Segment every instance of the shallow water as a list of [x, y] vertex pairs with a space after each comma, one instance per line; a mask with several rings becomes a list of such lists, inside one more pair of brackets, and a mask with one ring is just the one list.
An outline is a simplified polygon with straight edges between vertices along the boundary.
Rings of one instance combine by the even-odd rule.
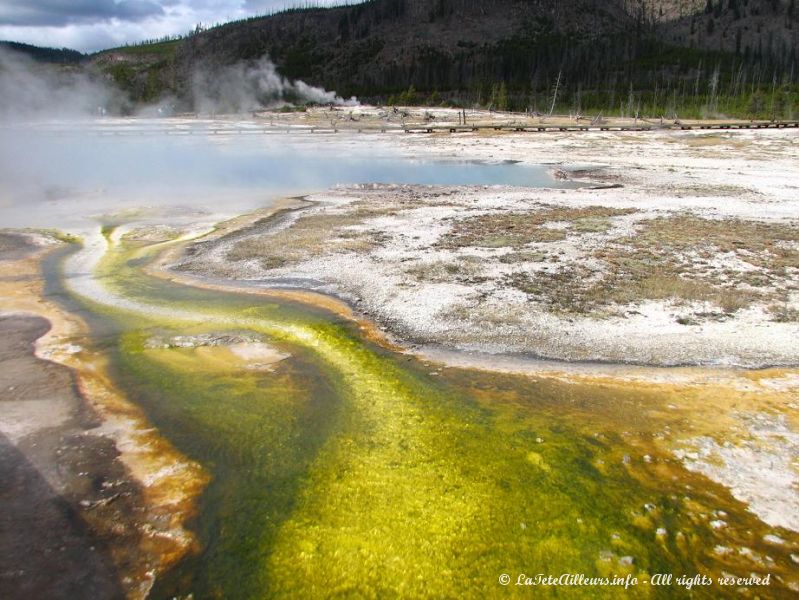
[[574, 184], [553, 179], [544, 167], [499, 163], [467, 163], [454, 160], [433, 162], [416, 160], [401, 155], [393, 144], [377, 140], [366, 143], [350, 135], [320, 137], [313, 134], [205, 135], [210, 129], [195, 126], [195, 135], [176, 135], [162, 125], [153, 133], [129, 133], [121, 123], [98, 124], [54, 130], [44, 128], [0, 129], [0, 223], [6, 227], [33, 227], [83, 230], [100, 220], [109, 220], [122, 214], [140, 221], [194, 222], [203, 217], [217, 220], [267, 206], [279, 195], [317, 192], [338, 184], [383, 183], [510, 185], [537, 187], [570, 187]]
[[[202, 547], [158, 580], [151, 597], [240, 598], [400, 597], [481, 598], [501, 596], [687, 598], [684, 587], [640, 584], [623, 593], [614, 587], [532, 588], [499, 585], [499, 576], [573, 573], [594, 576], [706, 575], [772, 573], [776, 579], [768, 589], [742, 593], [743, 597], [793, 597], [778, 577], [793, 576], [790, 547], [799, 540], [792, 532], [779, 531], [787, 546], [766, 545], [762, 536], [774, 532], [720, 486], [686, 469], [656, 441], [666, 428], [680, 429], [683, 417], [665, 408], [674, 401], [701, 402], [703, 390], [610, 383], [587, 385], [429, 365], [371, 342], [356, 323], [320, 308], [279, 298], [189, 288], [148, 274], [144, 268], [168, 245], [117, 239], [109, 226], [93, 240], [111, 242], [97, 264], [52, 260], [48, 265], [49, 293], [83, 315], [93, 328], [93, 344], [110, 356], [115, 381], [172, 444], [202, 465], [212, 478], [192, 526]], [[285, 184], [295, 194], [309, 181], [322, 187], [360, 177], [408, 177], [413, 182], [462, 183], [477, 170], [487, 183], [507, 183], [508, 173], [529, 173], [532, 182], [544, 172], [510, 165], [427, 165], [396, 159], [347, 158], [344, 168], [333, 152], [348, 148], [300, 146], [304, 152], [286, 159], [272, 141], [229, 141], [206, 148], [207, 139], [163, 142], [186, 160], [161, 168], [172, 155], [159, 145], [128, 174], [126, 152], [142, 157], [153, 138], [114, 140], [103, 152], [113, 176], [84, 171], [67, 185], [137, 186], [128, 206], [139, 206], [148, 176], [159, 191], [198, 171], [197, 187], [209, 201], [243, 177], [251, 188], [276, 193], [272, 186]], [[260, 369], [220, 347], [162, 347], [152, 341], [205, 334], [255, 336], [290, 358]], [[733, 591], [716, 586], [693, 589], [692, 598], [726, 598]], [[78, 207], [77, 227], [104, 205], [100, 197], [97, 205]], [[44, 206], [32, 205], [30, 213], [53, 220]], [[74, 157], [81, 164], [98, 153], [96, 148]], [[153, 204], [174, 209], [175, 199], [156, 199]], [[224, 209], [241, 211], [254, 197]], [[211, 204], [199, 207], [218, 215], [223, 210]], [[23, 221], [18, 204], [6, 209]], [[726, 527], [711, 524], [722, 513]], [[116, 223], [126, 222], [115, 204]], [[321, 171], [303, 180], [307, 169]], [[141, 212], [126, 217], [140, 223]]]

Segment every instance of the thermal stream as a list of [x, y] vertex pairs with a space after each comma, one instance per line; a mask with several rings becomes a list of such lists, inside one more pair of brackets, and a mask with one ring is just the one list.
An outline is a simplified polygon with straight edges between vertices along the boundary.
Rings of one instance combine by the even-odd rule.
[[[499, 574], [573, 573], [644, 578], [656, 573], [718, 573], [752, 568], [752, 553], [772, 573], [790, 572], [787, 550], [765, 545], [763, 537], [772, 531], [721, 488], [686, 470], [656, 442], [661, 429], [671, 423], [664, 406], [676, 397], [688, 401], [695, 392], [659, 386], [589, 385], [433, 367], [365, 340], [356, 324], [311, 306], [282, 299], [193, 288], [150, 275], [146, 268], [165, 249], [182, 242], [143, 243], [127, 237], [128, 227], [92, 236], [62, 264], [64, 287], [86, 310], [109, 350], [119, 386], [140, 406], [165, 437], [208, 470], [212, 480], [201, 501], [196, 525], [204, 552], [187, 559], [155, 584], [154, 598], [192, 592], [203, 597], [389, 596], [484, 597], [497, 594]], [[252, 369], [218, 348], [161, 348], [148, 343], [155, 336], [235, 335], [244, 332], [260, 336], [289, 357], [272, 370]], [[679, 597], [679, 590], [637, 586], [630, 597]], [[616, 588], [572, 589], [577, 597], [618, 597]], [[695, 597], [718, 597], [718, 587], [696, 590]], [[774, 597], [791, 594], [778, 583], [769, 590]], [[713, 526], [721, 513], [726, 527]]]

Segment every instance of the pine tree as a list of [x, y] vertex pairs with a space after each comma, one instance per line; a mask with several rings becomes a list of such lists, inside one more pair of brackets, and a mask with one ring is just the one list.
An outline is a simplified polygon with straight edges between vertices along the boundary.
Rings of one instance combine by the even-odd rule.
[[502, 111], [508, 111], [508, 92], [506, 83], [503, 81], [498, 89], [496, 102], [497, 106], [497, 110]]
[[490, 97], [489, 106], [491, 109], [495, 109], [498, 103], [499, 89], [498, 84], [494, 83], [491, 89], [491, 93]]

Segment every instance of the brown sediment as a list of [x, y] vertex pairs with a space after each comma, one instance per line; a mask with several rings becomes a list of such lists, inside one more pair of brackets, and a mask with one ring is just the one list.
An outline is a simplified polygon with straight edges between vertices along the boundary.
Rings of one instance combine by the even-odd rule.
[[[618, 388], [626, 391], [637, 390], [644, 395], [656, 390], [660, 396], [669, 399], [664, 404], [668, 409], [651, 415], [652, 421], [681, 424], [666, 436], [669, 440], [679, 441], [698, 436], [712, 436], [730, 440], [743, 439], [747, 435], [740, 416], [761, 413], [784, 416], [787, 423], [795, 430], [799, 430], [799, 414], [794, 410], [799, 402], [799, 370], [790, 368], [777, 368], [754, 370], [693, 367], [650, 367], [634, 365], [595, 363], [566, 363], [508, 356], [472, 355], [460, 352], [423, 348], [418, 356], [438, 368], [471, 369], [495, 373], [505, 373], [600, 388]], [[622, 413], [627, 414], [629, 406]]]
[[[744, 390], [733, 377], [725, 379], [708, 375], [704, 384], [699, 377], [690, 385], [661, 384], [653, 388], [667, 401], [658, 408], [646, 408], [641, 404], [641, 419], [657, 425], [651, 436], [638, 437], [625, 433], [627, 441], [640, 448], [642, 454], [654, 455], [659, 451], [666, 451], [676, 458], [676, 463], [729, 489], [730, 493], [761, 520], [773, 528], [772, 535], [780, 536], [786, 531], [799, 532], [799, 497], [796, 493], [799, 477], [796, 465], [799, 449], [799, 415], [796, 410], [799, 397], [798, 387], [775, 388], [759, 385]], [[740, 373], [740, 380], [791, 380], [797, 377], [797, 370], [772, 369], [755, 373], [750, 377]], [[642, 396], [654, 387], [643, 382], [624, 384], [625, 391], [638, 390]], [[624, 427], [628, 433], [636, 427], [628, 422]]]
[[614, 382], [633, 385], [675, 385], [683, 387], [715, 386], [733, 392], [772, 393], [776, 391], [799, 392], [799, 369], [783, 367], [752, 370], [743, 368], [698, 366], [676, 366], [672, 367], [652, 366], [623, 363], [563, 361], [535, 358], [521, 355], [473, 353], [431, 346], [422, 346], [413, 353], [424, 360], [450, 367], [541, 377], [574, 383], [587, 383]]
[[[452, 372], [465, 368], [526, 375], [542, 386], [551, 386], [553, 380], [595, 390], [597, 400], [573, 405], [566, 396], [562, 410], [584, 414], [582, 422], [590, 428], [595, 423], [615, 423], [614, 429], [627, 444], [637, 450], [624, 459], [634, 477], [685, 478], [685, 469], [701, 475], [724, 487], [753, 514], [772, 528], [770, 535], [795, 541], [799, 526], [799, 498], [796, 494], [799, 476], [796, 465], [799, 449], [799, 372], [794, 369], [769, 369], [755, 372], [694, 369], [675, 369], [673, 381], [662, 376], [664, 369], [630, 368], [631, 377], [614, 365], [584, 365], [576, 371], [557, 370], [552, 363], [537, 371], [530, 368], [530, 360], [527, 369], [507, 365], [493, 370], [487, 364], [459, 364]], [[449, 369], [430, 363], [436, 374], [449, 378]], [[698, 510], [696, 519], [714, 520], [708, 511]], [[602, 435], [602, 427], [596, 424], [595, 435]], [[697, 479], [697, 485], [706, 485], [708, 480]], [[714, 526], [725, 527], [721, 518]], [[485, 402], [493, 402], [489, 392]]]
[[[95, 479], [109, 482], [99, 490], [74, 488], [71, 498], [75, 512], [93, 535], [103, 540], [119, 577], [124, 594], [130, 598], [145, 598], [158, 575], [196, 547], [196, 539], [183, 525], [195, 513], [195, 502], [207, 482], [207, 476], [198, 465], [182, 455], [154, 430], [142, 412], [125, 398], [108, 376], [106, 357], [85, 347], [89, 329], [83, 321], [45, 298], [41, 260], [58, 245], [52, 238], [33, 234], [18, 237], [23, 253], [0, 255], [0, 313], [45, 318], [51, 327], [35, 341], [35, 357], [70, 369], [80, 406], [91, 418], [71, 451], [75, 461], [90, 466], [105, 465], [107, 472], [97, 474]], [[97, 462], [97, 447], [112, 460]], [[126, 492], [117, 494], [108, 492], [115, 485]]]

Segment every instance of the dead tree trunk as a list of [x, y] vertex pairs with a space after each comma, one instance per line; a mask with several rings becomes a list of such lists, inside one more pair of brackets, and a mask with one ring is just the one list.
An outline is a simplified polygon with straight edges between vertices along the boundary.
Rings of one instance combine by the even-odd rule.
[[562, 69], [558, 75], [555, 86], [553, 92], [553, 96], [551, 106], [548, 115], [549, 117], [553, 114], [557, 99], [559, 91], [560, 84], [562, 73]]

